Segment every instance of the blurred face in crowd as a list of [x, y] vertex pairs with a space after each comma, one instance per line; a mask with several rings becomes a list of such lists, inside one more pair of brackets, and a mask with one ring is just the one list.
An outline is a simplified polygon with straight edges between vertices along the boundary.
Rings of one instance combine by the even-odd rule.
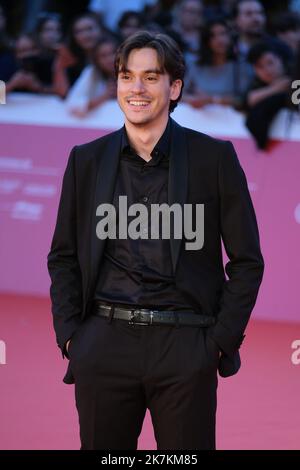
[[59, 21], [54, 19], [50, 19], [45, 22], [39, 35], [39, 39], [42, 47], [44, 48], [51, 49], [55, 49], [58, 45], [61, 39], [61, 29]]
[[135, 16], [131, 16], [129, 17], [128, 17], [125, 23], [120, 29], [121, 34], [123, 39], [125, 39], [139, 30], [141, 26], [139, 19]]
[[297, 51], [300, 46], [300, 27], [299, 29], [291, 30], [284, 32], [278, 33], [278, 37], [288, 45], [292, 50]]
[[33, 39], [28, 36], [24, 35], [17, 39], [15, 46], [15, 55], [18, 60], [19, 60], [36, 55], [38, 52], [36, 45]]
[[264, 10], [262, 5], [258, 1], [254, 0], [250, 0], [241, 3], [238, 8], [238, 14], [236, 18], [236, 22], [239, 32], [243, 34], [250, 35], [261, 35], [264, 30], [266, 19]]
[[74, 38], [76, 42], [83, 50], [88, 51], [94, 48], [97, 42], [100, 38], [102, 33], [101, 28], [97, 21], [92, 18], [86, 17], [82, 17], [76, 21], [73, 27], [73, 32]]
[[144, 126], [168, 117], [170, 100], [176, 100], [180, 94], [182, 84], [182, 80], [174, 80], [171, 85], [169, 75], [164, 71], [160, 71], [160, 67], [156, 50], [147, 47], [140, 49], [133, 49], [129, 54], [126, 66], [123, 72], [120, 63], [117, 85], [117, 91], [118, 101], [121, 108], [125, 115], [125, 120], [137, 126]]
[[231, 38], [228, 29], [222, 24], [218, 24], [220, 25], [213, 25], [210, 31], [211, 34], [209, 44], [211, 49], [214, 54], [222, 55], [226, 55], [231, 43]]
[[258, 59], [254, 65], [255, 71], [259, 79], [268, 84], [270, 84], [279, 78], [285, 75], [284, 66], [282, 62], [281, 58], [272, 52], [266, 52]]
[[180, 24], [183, 29], [188, 31], [192, 30], [197, 29], [202, 26], [203, 18], [203, 6], [200, 0], [185, 0], [182, 4], [179, 13], [179, 20]]
[[106, 74], [109, 75], [114, 76], [114, 61], [116, 49], [116, 47], [115, 43], [106, 41], [108, 42], [106, 42], [102, 44], [100, 44], [96, 47], [95, 56], [95, 62], [97, 67]]

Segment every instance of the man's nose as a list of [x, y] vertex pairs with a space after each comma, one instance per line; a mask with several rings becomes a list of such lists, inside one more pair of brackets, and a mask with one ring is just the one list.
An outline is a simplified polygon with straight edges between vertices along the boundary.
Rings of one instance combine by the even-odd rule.
[[145, 89], [145, 87], [143, 81], [140, 79], [136, 79], [133, 84], [132, 92], [136, 93], [140, 93], [144, 91]]

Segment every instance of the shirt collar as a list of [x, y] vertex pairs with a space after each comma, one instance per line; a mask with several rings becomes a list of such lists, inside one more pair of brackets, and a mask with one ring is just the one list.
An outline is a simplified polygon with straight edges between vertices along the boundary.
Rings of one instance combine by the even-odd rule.
[[[170, 138], [171, 121], [169, 117], [165, 130], [157, 143], [153, 149], [150, 154], [153, 160], [159, 156], [162, 155], [168, 159], [169, 158]], [[130, 153], [136, 154], [136, 152], [130, 145], [125, 125], [123, 127], [122, 138], [121, 151], [121, 155]]]

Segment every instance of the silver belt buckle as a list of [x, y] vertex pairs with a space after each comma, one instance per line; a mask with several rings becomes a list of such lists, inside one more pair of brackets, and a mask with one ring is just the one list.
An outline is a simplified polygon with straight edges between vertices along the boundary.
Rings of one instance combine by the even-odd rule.
[[129, 321], [128, 324], [133, 325], [147, 325], [149, 324], [145, 322], [141, 322], [133, 321], [137, 314], [142, 312], [141, 311], [140, 309], [133, 309], [135, 310], [131, 310], [131, 316]]

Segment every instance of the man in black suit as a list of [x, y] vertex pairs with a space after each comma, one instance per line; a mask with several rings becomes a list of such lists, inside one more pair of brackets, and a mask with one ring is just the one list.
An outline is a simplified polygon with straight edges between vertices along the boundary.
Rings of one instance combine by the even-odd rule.
[[[75, 394], [80, 426], [81, 449], [136, 449], [146, 410], [150, 410], [158, 450], [215, 449], [217, 370], [222, 377], [235, 374], [240, 366], [239, 348], [261, 283], [264, 263], [260, 250], [257, 224], [245, 177], [231, 142], [218, 140], [179, 125], [169, 116], [181, 98], [185, 66], [182, 55], [175, 42], [165, 35], [138, 32], [121, 45], [116, 55], [118, 101], [126, 119], [122, 128], [90, 143], [74, 147], [70, 155], [64, 177], [56, 226], [48, 259], [48, 267], [52, 282], [51, 287], [52, 310], [58, 346], [70, 360], [64, 382], [75, 383]], [[165, 209], [156, 236], [152, 236], [151, 219], [133, 219], [137, 213], [135, 203], [147, 210], [157, 207], [188, 209], [180, 221], [174, 211], [172, 226]], [[229, 258], [224, 271], [222, 259], [221, 238]], [[190, 241], [191, 223], [200, 237], [194, 245]], [[163, 236], [163, 230], [169, 222], [170, 228], [169, 236]], [[120, 204], [121, 197], [126, 198], [127, 206]]]

